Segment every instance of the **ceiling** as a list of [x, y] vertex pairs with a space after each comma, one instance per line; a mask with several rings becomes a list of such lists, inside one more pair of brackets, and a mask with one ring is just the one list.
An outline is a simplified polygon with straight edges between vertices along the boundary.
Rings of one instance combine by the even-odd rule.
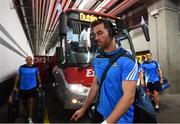
[[33, 53], [36, 55], [40, 55], [45, 54], [45, 50], [47, 52], [55, 45], [58, 40], [58, 24], [59, 24], [58, 20], [59, 14], [57, 10], [57, 6], [59, 2], [63, 11], [69, 8], [82, 9], [100, 12], [116, 16], [136, 3], [140, 1], [141, 0], [12, 0], [15, 8], [17, 12], [24, 30], [28, 40]]

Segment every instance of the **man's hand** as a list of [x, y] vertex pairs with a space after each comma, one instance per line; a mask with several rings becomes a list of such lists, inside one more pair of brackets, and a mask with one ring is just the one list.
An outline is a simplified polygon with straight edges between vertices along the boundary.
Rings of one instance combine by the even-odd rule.
[[144, 87], [146, 86], [144, 81], [141, 81], [141, 86]]
[[9, 103], [12, 103], [12, 96], [10, 94], [9, 99]]
[[96, 96], [97, 93], [99, 89], [99, 85], [98, 85], [96, 76], [94, 76], [92, 85], [91, 86], [89, 93], [84, 102], [84, 105], [72, 115], [71, 120], [73, 120], [77, 121], [78, 120], [85, 114], [86, 110], [88, 110], [89, 107], [93, 101]]
[[13, 91], [18, 92], [18, 88], [15, 86], [13, 89]]
[[[17, 92], [18, 94], [19, 91], [17, 87], [18, 86], [14, 86], [13, 90], [11, 91], [13, 92]], [[9, 102], [12, 103], [12, 92], [11, 95], [9, 97]]]
[[161, 84], [163, 84], [163, 78], [161, 78], [160, 81]]
[[85, 111], [82, 107], [81, 109], [78, 110], [72, 115], [71, 120], [77, 121], [84, 115]]
[[39, 87], [40, 88], [42, 88], [42, 84], [40, 82]]

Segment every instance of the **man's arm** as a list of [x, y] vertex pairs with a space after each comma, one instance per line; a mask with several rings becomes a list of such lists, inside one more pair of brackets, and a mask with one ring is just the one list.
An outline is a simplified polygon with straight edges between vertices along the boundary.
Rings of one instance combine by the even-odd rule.
[[13, 90], [17, 91], [18, 90], [17, 86], [19, 82], [19, 79], [20, 77], [18, 73], [15, 78], [14, 85], [14, 86]]
[[[17, 93], [18, 91], [18, 90], [17, 86], [19, 82], [19, 75], [17, 74], [15, 78], [13, 90], [12, 92], [16, 91]], [[9, 102], [12, 103], [12, 93], [9, 97]]]
[[123, 81], [122, 86], [123, 91], [123, 95], [117, 104], [114, 110], [113, 111], [106, 120], [107, 123], [115, 123], [129, 108], [132, 104], [133, 104], [135, 95], [136, 87], [136, 81], [132, 81], [128, 80], [130, 81]]
[[42, 85], [40, 75], [38, 73], [37, 78], [39, 85], [39, 87], [42, 88]]
[[160, 78], [160, 82], [162, 85], [163, 81], [163, 76], [162, 71], [159, 67], [158, 70], [158, 71]]
[[97, 78], [94, 76], [92, 85], [91, 86], [89, 93], [86, 99], [82, 108], [86, 111], [89, 107], [95, 98], [99, 88], [99, 86], [97, 82]]
[[95, 76], [93, 79], [93, 82], [91, 86], [90, 91], [87, 97], [86, 98], [86, 99], [83, 106], [78, 110], [75, 112], [71, 118], [71, 120], [75, 120], [76, 121], [80, 118], [82, 117], [89, 107], [93, 101], [96, 96], [97, 92], [98, 92], [99, 86], [97, 82], [97, 78]]
[[143, 86], [145, 86], [144, 76], [144, 72], [142, 71], [140, 72], [140, 76], [141, 86], [145, 87]]

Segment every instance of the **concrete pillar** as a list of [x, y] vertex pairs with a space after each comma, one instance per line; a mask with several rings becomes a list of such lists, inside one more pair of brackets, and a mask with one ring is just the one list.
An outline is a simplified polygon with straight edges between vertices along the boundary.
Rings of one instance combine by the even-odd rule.
[[180, 48], [180, 32], [178, 29], [179, 25], [178, 24], [178, 18], [179, 14], [178, 1], [174, 0], [159, 0], [154, 2], [152, 5], [148, 7], [148, 13], [150, 37], [151, 38], [150, 45], [150, 50], [153, 54], [153, 58], [159, 62], [163, 71], [165, 77], [167, 77], [171, 84], [171, 89], [167, 92], [175, 92], [180, 91], [180, 82], [179, 84], [180, 78], [180, 56], [179, 52]]

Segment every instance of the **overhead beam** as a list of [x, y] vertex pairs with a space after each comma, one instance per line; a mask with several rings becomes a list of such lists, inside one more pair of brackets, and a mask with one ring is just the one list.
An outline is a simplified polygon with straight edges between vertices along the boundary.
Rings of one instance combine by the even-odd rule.
[[124, 0], [124, 1], [113, 9], [109, 12], [107, 13], [113, 16], [117, 16], [116, 15], [122, 12], [133, 5], [140, 1], [141, 0]]

